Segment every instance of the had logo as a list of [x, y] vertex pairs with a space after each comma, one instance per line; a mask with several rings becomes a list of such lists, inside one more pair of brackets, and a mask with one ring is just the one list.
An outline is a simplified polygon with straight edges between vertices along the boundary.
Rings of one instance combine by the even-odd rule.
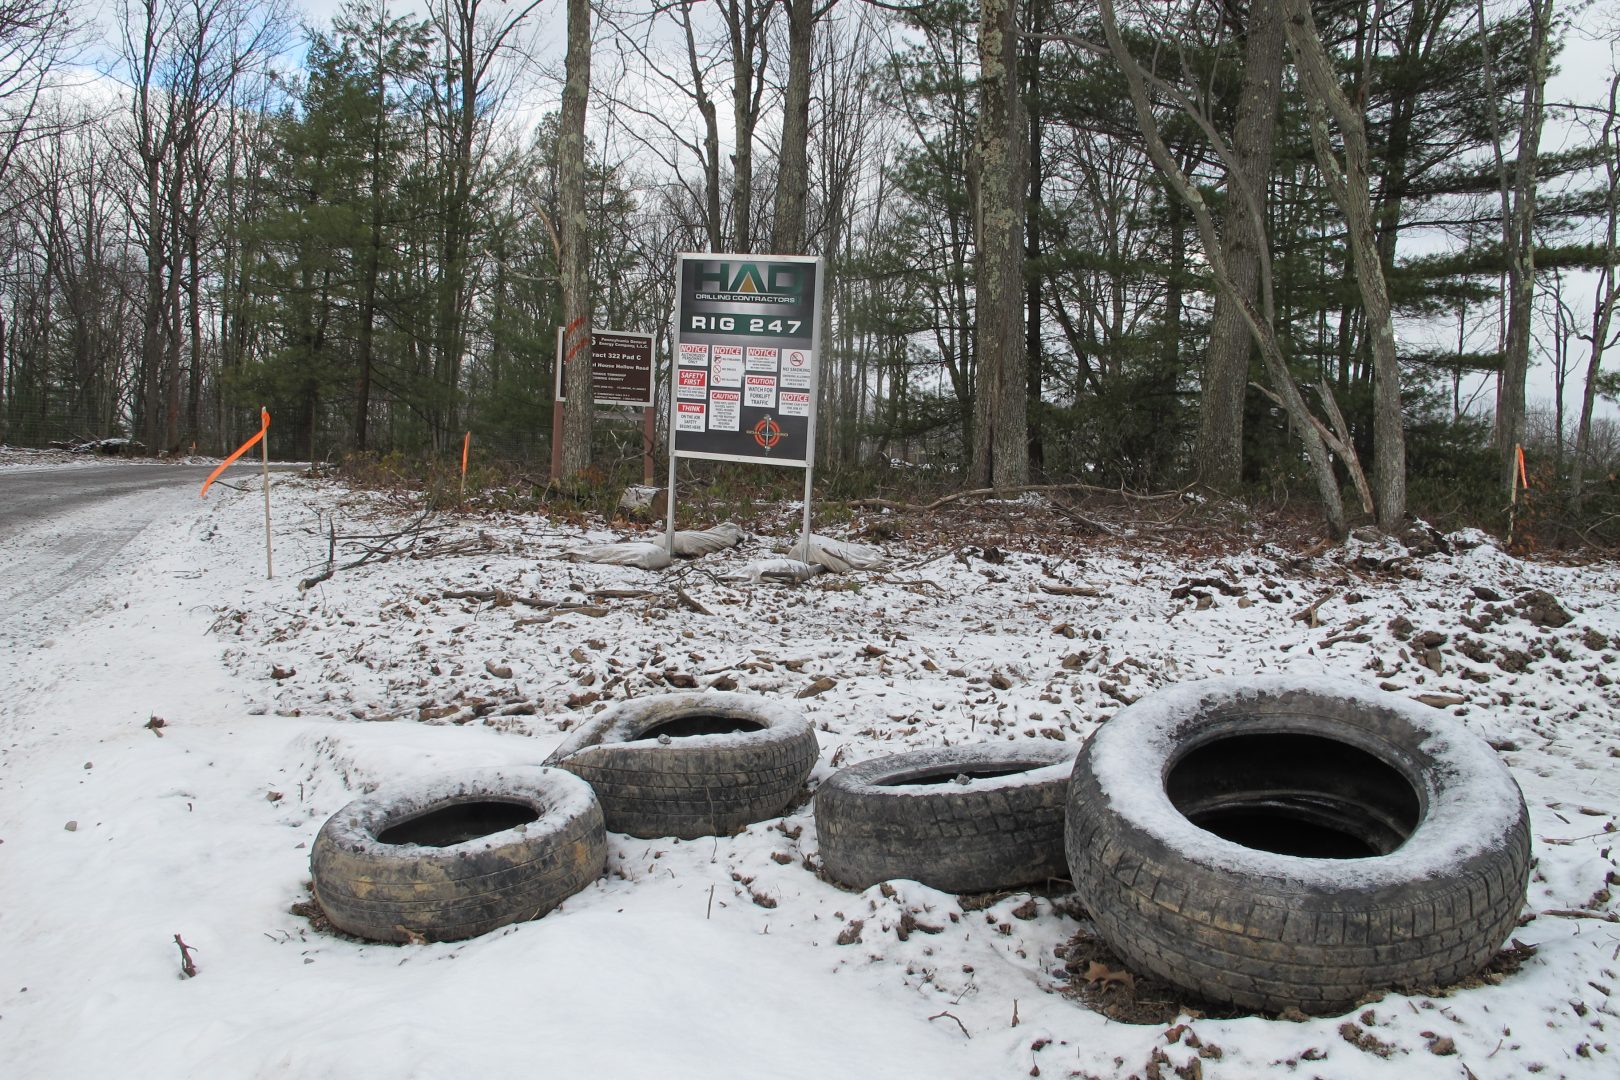
[[786, 302], [800, 300], [806, 288], [806, 264], [789, 263], [716, 261], [699, 263], [695, 278], [698, 299], [715, 300], [723, 299]]

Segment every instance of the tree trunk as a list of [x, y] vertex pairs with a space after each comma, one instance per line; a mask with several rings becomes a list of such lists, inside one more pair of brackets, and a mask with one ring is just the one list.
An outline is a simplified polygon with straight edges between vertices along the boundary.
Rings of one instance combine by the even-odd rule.
[[558, 145], [560, 270], [563, 298], [566, 403], [562, 470], [565, 477], [577, 474], [591, 466], [594, 407], [592, 389], [590, 256], [585, 194], [585, 119], [589, 91], [591, 45], [590, 0], [567, 0], [567, 48]]
[[1041, 51], [1049, 0], [1029, 0], [1030, 33], [1026, 63], [1028, 128], [1027, 156], [1028, 184], [1025, 254], [1026, 284], [1025, 309], [1025, 338], [1027, 394], [1026, 419], [1028, 426], [1027, 453], [1030, 467], [1037, 472], [1044, 468], [1044, 446], [1042, 438], [1043, 353], [1042, 332], [1043, 300], [1042, 296], [1043, 274], [1040, 268], [1042, 253], [1042, 221], [1044, 190], [1043, 150], [1044, 105], [1040, 78], [1042, 65]]
[[[1364, 119], [1345, 94], [1316, 29], [1308, 0], [1291, 0], [1285, 31], [1311, 107], [1311, 127], [1316, 156], [1331, 193], [1344, 216], [1373, 359], [1374, 379], [1374, 485], [1378, 526], [1387, 533], [1398, 532], [1405, 514], [1405, 451], [1399, 373], [1390, 301], [1375, 233], [1369, 190], [1369, 158]], [[1339, 128], [1344, 154], [1342, 167], [1333, 150], [1326, 124], [1329, 114]]]
[[810, 91], [815, 12], [815, 0], [787, 0], [789, 56], [778, 172], [778, 183], [773, 213], [771, 248], [777, 254], [799, 254], [805, 252], [806, 200], [808, 185], [808, 158]]
[[[1503, 250], [1507, 281], [1507, 330], [1496, 406], [1494, 444], [1498, 453], [1504, 492], [1514, 491], [1515, 449], [1523, 441], [1526, 404], [1525, 385], [1529, 365], [1534, 279], [1534, 226], [1537, 191], [1536, 168], [1543, 119], [1545, 88], [1548, 71], [1553, 0], [1528, 0], [1530, 18], [1529, 65], [1523, 96], [1515, 159], [1511, 166], [1505, 161], [1493, 70], [1488, 46], [1483, 57], [1488, 109], [1499, 178]], [[1478, 8], [1482, 39], [1488, 41], [1483, 0]]]
[[695, 32], [691, 19], [690, 3], [682, 3], [681, 14], [693, 87], [692, 95], [704, 123], [702, 150], [704, 175], [704, 224], [709, 252], [723, 252], [722, 232], [723, 220], [720, 199], [719, 137], [716, 106], [706, 90], [703, 78], [703, 70], [698, 58]]
[[1017, 0], [983, 0], [979, 27], [980, 111], [975, 153], [978, 178], [975, 223], [976, 328], [976, 386], [971, 477], [977, 485], [1010, 488], [1028, 483], [1027, 390], [1022, 322], [1023, 286], [1024, 121], [1020, 92], [1017, 46]]
[[1263, 311], [1236, 293], [1212, 216], [1203, 196], [1179, 167], [1164, 142], [1145, 87], [1146, 77], [1120, 37], [1111, 0], [1098, 0], [1109, 51], [1114, 55], [1129, 86], [1132, 104], [1155, 166], [1194, 216], [1217, 289], [1239, 308], [1262, 356], [1279, 404], [1283, 407], [1303, 447], [1315, 478], [1330, 532], [1336, 540], [1347, 534], [1347, 523], [1337, 481], [1318, 423], [1311, 415], [1290, 372], [1275, 333], [1270, 294], [1263, 262], [1261, 296]]
[[[1247, 30], [1243, 74], [1232, 147], [1239, 169], [1228, 178], [1224, 244], [1224, 253], [1235, 293], [1253, 305], [1258, 301], [1261, 251], [1265, 235], [1264, 214], [1281, 91], [1285, 39], [1280, 0], [1252, 0]], [[1254, 341], [1238, 304], [1217, 293], [1201, 395], [1198, 458], [1201, 482], [1217, 490], [1232, 491], [1241, 483], [1244, 405]]]
[[1617, 120], [1620, 116], [1620, 73], [1611, 78], [1601, 141], [1604, 153], [1604, 260], [1596, 280], [1589, 355], [1575, 448], [1568, 481], [1568, 501], [1572, 511], [1578, 514], [1582, 508], [1585, 465], [1589, 450], [1598, 379], [1609, 338], [1614, 310], [1620, 298], [1620, 284], [1617, 280], [1617, 268], [1620, 264], [1620, 161], [1615, 142]]

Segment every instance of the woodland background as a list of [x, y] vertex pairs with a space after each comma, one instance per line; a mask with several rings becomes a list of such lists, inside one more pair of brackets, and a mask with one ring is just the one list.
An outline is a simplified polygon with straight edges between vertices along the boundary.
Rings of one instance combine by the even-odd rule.
[[[809, 252], [826, 257], [818, 476], [853, 495], [908, 477], [940, 488], [1073, 481], [1146, 493], [1199, 481], [1218, 493], [1316, 500], [1337, 532], [1359, 514], [1393, 529], [1407, 511], [1492, 523], [1509, 500], [1518, 444], [1565, 531], [1604, 544], [1620, 535], [1620, 441], [1613, 356], [1620, 170], [1614, 13], [1567, 0], [1142, 0], [897, 3], [872, 0], [429, 0], [415, 7], [360, 0], [311, 15], [276, 0], [0, 0], [0, 441], [27, 447], [124, 435], [155, 452], [228, 451], [271, 409], [273, 455], [320, 460], [364, 453], [402, 462], [447, 458], [469, 430], [481, 455], [544, 469], [558, 328], [570, 322], [655, 333], [666, 365], [676, 251]], [[616, 478], [639, 469], [639, 421], [576, 423], [566, 471]], [[1547, 92], [1564, 56], [1580, 56], [1585, 91], [1564, 101]]]

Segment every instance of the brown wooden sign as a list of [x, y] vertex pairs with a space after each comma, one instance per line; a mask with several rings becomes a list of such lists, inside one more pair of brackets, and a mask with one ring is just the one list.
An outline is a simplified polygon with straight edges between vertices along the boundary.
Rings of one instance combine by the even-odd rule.
[[[591, 356], [593, 397], [595, 404], [649, 408], [654, 405], [654, 380], [653, 334], [639, 332], [595, 330], [592, 334]], [[556, 370], [555, 401], [566, 401], [563, 389], [563, 374], [566, 364], [563, 349], [564, 331], [559, 327]]]

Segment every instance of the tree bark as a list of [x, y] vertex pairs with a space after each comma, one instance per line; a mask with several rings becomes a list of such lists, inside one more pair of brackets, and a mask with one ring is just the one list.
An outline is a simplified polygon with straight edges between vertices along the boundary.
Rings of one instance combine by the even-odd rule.
[[590, 0], [568, 0], [567, 44], [558, 149], [560, 266], [563, 298], [566, 409], [562, 469], [565, 476], [577, 475], [591, 465], [594, 407], [592, 391], [590, 254], [586, 213], [584, 127], [589, 90], [591, 45]]
[[1575, 448], [1568, 481], [1568, 504], [1578, 514], [1582, 508], [1586, 458], [1589, 452], [1598, 378], [1610, 335], [1613, 316], [1620, 292], [1616, 269], [1620, 264], [1620, 159], [1615, 140], [1617, 120], [1620, 116], [1620, 73], [1611, 77], [1600, 145], [1603, 149], [1605, 186], [1604, 191], [1604, 258], [1595, 286], [1589, 356]]
[[[1280, 0], [1252, 0], [1246, 36], [1243, 75], [1232, 146], [1238, 169], [1228, 176], [1224, 252], [1235, 293], [1252, 304], [1257, 302], [1260, 279], [1260, 247], [1265, 241], [1265, 222], [1256, 218], [1265, 210], [1281, 91], [1285, 38]], [[1245, 394], [1254, 342], [1239, 305], [1217, 293], [1200, 402], [1198, 461], [1201, 482], [1219, 491], [1234, 491], [1241, 482]]]
[[789, 55], [776, 195], [773, 211], [771, 249], [776, 254], [801, 254], [806, 250], [806, 199], [808, 188], [808, 151], [811, 72], [816, 0], [787, 0]]
[[1515, 448], [1523, 441], [1526, 405], [1525, 386], [1529, 363], [1535, 266], [1533, 246], [1537, 191], [1536, 167], [1543, 121], [1545, 88], [1548, 71], [1553, 0], [1527, 0], [1530, 18], [1529, 68], [1524, 89], [1515, 160], [1511, 165], [1505, 161], [1493, 68], [1488, 46], [1483, 0], [1478, 8], [1482, 39], [1487, 41], [1484, 58], [1487, 105], [1499, 177], [1503, 252], [1507, 278], [1508, 316], [1502, 368], [1497, 395], [1494, 442], [1499, 458], [1503, 490], [1512, 497], [1516, 465]]
[[1020, 486], [1028, 481], [1027, 394], [1022, 318], [1023, 286], [1024, 121], [1018, 71], [1016, 0], [983, 0], [979, 27], [980, 111], [975, 153], [978, 177], [975, 222], [976, 316], [976, 385], [971, 476], [975, 483], [1004, 487]]

